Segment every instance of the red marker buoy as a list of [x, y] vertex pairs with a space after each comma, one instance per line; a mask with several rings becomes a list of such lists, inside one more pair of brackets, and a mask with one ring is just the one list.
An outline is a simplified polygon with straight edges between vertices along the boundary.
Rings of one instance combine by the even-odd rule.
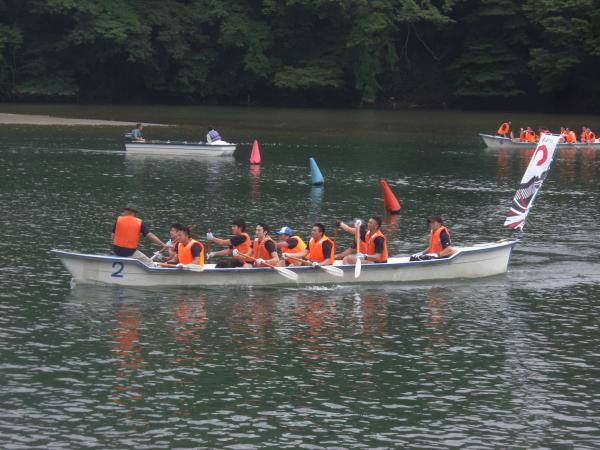
[[385, 210], [390, 213], [399, 213], [401, 206], [399, 202], [384, 179], [380, 181]]
[[259, 147], [257, 140], [254, 140], [251, 154], [250, 159], [250, 164], [260, 164], [261, 162], [261, 157]]

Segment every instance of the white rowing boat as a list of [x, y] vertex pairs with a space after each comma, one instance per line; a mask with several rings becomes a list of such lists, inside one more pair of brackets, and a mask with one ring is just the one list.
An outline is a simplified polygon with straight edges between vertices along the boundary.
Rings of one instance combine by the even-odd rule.
[[[305, 266], [240, 268], [216, 268], [213, 263], [202, 266], [173, 267], [149, 266], [136, 259], [107, 255], [85, 254], [60, 250], [52, 250], [71, 274], [75, 283], [92, 284], [114, 284], [127, 286], [154, 287], [261, 286], [295, 286], [360, 283], [389, 283], [478, 278], [502, 274], [507, 272], [512, 252], [518, 241], [514, 239], [457, 248], [451, 257], [411, 262], [409, 257], [390, 258], [386, 264], [345, 265], [339, 260], [330, 268]], [[547, 134], [541, 137], [507, 213], [504, 225], [509, 229], [522, 230], [535, 199], [549, 171], [556, 152], [560, 136]]]
[[[536, 147], [538, 143], [523, 142], [500, 136], [480, 133], [479, 135], [482, 139], [488, 148], [495, 149], [512, 149], [525, 148], [532, 149]], [[600, 142], [586, 144], [588, 143], [559, 143], [558, 148], [589, 148], [600, 149]]]
[[236, 149], [236, 144], [228, 143], [224, 141], [217, 141], [213, 143], [192, 142], [182, 141], [168, 141], [149, 140], [145, 141], [125, 141], [125, 147], [128, 154], [145, 155], [178, 156], [232, 156]]
[[119, 257], [112, 255], [95, 255], [57, 250], [53, 251], [73, 277], [74, 283], [87, 284], [112, 284], [128, 286], [154, 287], [253, 286], [297, 286], [360, 283], [390, 283], [485, 277], [506, 273], [516, 240], [511, 240], [459, 248], [451, 257], [445, 258], [411, 262], [408, 257], [390, 258], [387, 263], [363, 265], [360, 277], [355, 279], [355, 265], [344, 265], [337, 261], [335, 267], [339, 267], [343, 272], [343, 277], [333, 276], [328, 272], [310, 267], [288, 267], [287, 269], [297, 275], [295, 281], [271, 268], [215, 268], [215, 264], [206, 264], [203, 270], [178, 268], [149, 267], [137, 259]]

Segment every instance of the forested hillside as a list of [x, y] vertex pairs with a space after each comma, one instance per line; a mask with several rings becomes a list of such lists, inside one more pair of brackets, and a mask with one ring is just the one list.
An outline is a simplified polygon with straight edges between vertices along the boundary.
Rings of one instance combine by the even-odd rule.
[[520, 108], [565, 111], [600, 111], [600, 1], [581, 0], [167, 0], [0, 0], [0, 99], [7, 101], [153, 102], [331, 106]]

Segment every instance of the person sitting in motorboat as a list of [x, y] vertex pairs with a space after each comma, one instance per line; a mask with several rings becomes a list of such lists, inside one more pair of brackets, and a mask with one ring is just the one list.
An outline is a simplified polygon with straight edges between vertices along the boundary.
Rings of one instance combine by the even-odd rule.
[[442, 258], [446, 258], [454, 254], [455, 250], [451, 245], [450, 235], [448, 229], [443, 224], [443, 219], [439, 216], [430, 216], [427, 220], [430, 226], [429, 241], [429, 245], [426, 249], [419, 253], [411, 255], [410, 261], [418, 261]]
[[[379, 216], [371, 216], [367, 223], [367, 231], [365, 235], [365, 242], [364, 251], [359, 252], [354, 255], [348, 255], [343, 260], [343, 264], [356, 264], [358, 258], [363, 264], [386, 263], [388, 258], [387, 241], [380, 229], [382, 220]], [[360, 226], [360, 222], [359, 220], [355, 226]]]
[[208, 132], [206, 136], [207, 143], [210, 144], [223, 144], [225, 143], [222, 139], [218, 131], [211, 127], [208, 127]]
[[135, 128], [129, 133], [126, 134], [126, 138], [130, 139], [131, 141], [138, 142], [145, 142], [145, 138], [142, 135], [143, 126], [141, 123], [137, 123]]
[[204, 247], [202, 243], [192, 238], [190, 227], [183, 226], [181, 229], [177, 231], [177, 238], [178, 242], [177, 247], [177, 254], [170, 260], [166, 263], [175, 264], [179, 266], [195, 265], [204, 266], [205, 258], [204, 251]]
[[[255, 230], [255, 237], [252, 248], [249, 255], [248, 262], [244, 264], [244, 267], [266, 267], [269, 265], [277, 265], [279, 262], [279, 257], [277, 253], [277, 249], [275, 243], [269, 235], [270, 229], [268, 225], [264, 223], [258, 223]], [[233, 253], [236, 255], [237, 251]]]
[[299, 236], [295, 235], [293, 230], [289, 226], [285, 226], [275, 233], [279, 236], [279, 241], [275, 244], [277, 248], [281, 250], [282, 254], [286, 254], [287, 257], [279, 261], [278, 266], [296, 265], [300, 265], [301, 262], [291, 258], [301, 258], [305, 252], [307, 245]]
[[566, 142], [567, 134], [567, 129], [563, 127], [560, 127], [560, 133], [559, 131], [560, 137], [560, 143], [564, 143]]
[[535, 143], [538, 139], [538, 138], [534, 130], [529, 126], [525, 129], [524, 134], [524, 140], [527, 142], [531, 143]]
[[231, 258], [223, 259], [216, 264], [216, 268], [227, 268], [242, 267], [245, 261], [242, 256], [249, 254], [251, 246], [251, 240], [249, 234], [245, 232], [246, 226], [245, 220], [241, 218], [235, 218], [231, 224], [231, 230], [232, 236], [227, 239], [220, 239], [216, 237], [209, 231], [206, 236], [207, 240], [221, 246], [227, 246], [228, 248], [213, 252], [208, 253], [207, 259], [211, 259], [217, 256], [226, 256], [232, 254], [235, 250], [238, 254]]
[[113, 252], [116, 256], [136, 258], [148, 265], [153, 265], [153, 261], [138, 249], [140, 238], [140, 234], [147, 238], [154, 243], [162, 247], [166, 246], [158, 237], [148, 230], [146, 225], [137, 215], [139, 211], [137, 206], [129, 202], [125, 207], [123, 212], [115, 221], [112, 232]]
[[596, 136], [594, 132], [588, 127], [587, 130], [586, 141], [585, 141], [586, 143], [591, 144], [596, 143]]
[[[354, 238], [351, 246], [347, 248], [343, 251], [335, 255], [335, 260], [343, 260], [346, 256], [354, 254], [357, 252], [356, 247], [356, 241]], [[367, 227], [365, 224], [361, 224], [360, 229], [360, 246], [359, 253], [366, 253], [366, 243], [365, 238], [367, 231]], [[344, 231], [354, 236], [356, 232], [354, 227], [348, 225], [342, 221], [338, 220], [335, 225], [340, 228]]]
[[509, 136], [511, 122], [509, 119], [509, 121], [502, 123], [499, 128], [496, 134], [505, 138]]

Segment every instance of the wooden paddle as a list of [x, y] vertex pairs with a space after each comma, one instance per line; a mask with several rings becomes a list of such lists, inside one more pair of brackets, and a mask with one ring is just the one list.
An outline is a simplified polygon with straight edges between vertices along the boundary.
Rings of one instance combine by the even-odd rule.
[[360, 231], [361, 221], [357, 220], [355, 224], [355, 230], [356, 250], [357, 254], [355, 266], [355, 270], [354, 274], [355, 278], [359, 278], [359, 277], [361, 273], [361, 261], [359, 257], [358, 259], [358, 255], [360, 252]]
[[[331, 275], [341, 277], [345, 276], [343, 270], [337, 267], [324, 265], [320, 265], [316, 266], [318, 267]], [[288, 255], [288, 257], [287, 258], [301, 262], [307, 264], [311, 264], [312, 262], [304, 259], [298, 258]]]
[[[297, 281], [299, 275], [295, 273], [290, 270], [285, 268], [272, 265], [265, 262], [264, 265], [275, 270], [281, 275], [291, 280], [296, 281]], [[238, 254], [244, 258], [244, 259], [248, 259], [249, 261], [253, 262], [257, 261], [255, 260], [257, 259], [250, 256], [242, 254], [244, 253], [240, 253]]]
[[204, 266], [193, 264], [184, 265], [184, 267], [178, 267], [178, 265], [174, 264], [164, 263], [160, 263], [161, 268], [162, 267], [171, 268], [175, 268], [183, 270], [187, 270], [197, 272], [203, 272], [204, 270]]

